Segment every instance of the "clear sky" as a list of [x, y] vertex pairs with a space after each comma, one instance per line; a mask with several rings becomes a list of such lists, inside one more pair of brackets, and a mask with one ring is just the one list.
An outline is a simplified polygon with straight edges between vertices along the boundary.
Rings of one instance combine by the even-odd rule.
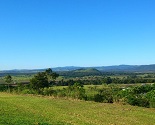
[[125, 64], [135, 65], [148, 64], [155, 64], [155, 0], [0, 0], [0, 70], [9, 69], [25, 69], [44, 68], [62, 66], [101, 66]]

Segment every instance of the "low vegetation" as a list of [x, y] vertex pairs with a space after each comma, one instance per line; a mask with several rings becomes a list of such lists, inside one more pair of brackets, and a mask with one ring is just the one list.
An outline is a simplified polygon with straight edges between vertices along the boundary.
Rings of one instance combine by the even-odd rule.
[[[35, 125], [73, 125], [71, 124], [78, 125], [92, 125], [109, 124], [130, 125], [134, 124], [139, 125], [144, 124], [142, 125], [154, 124], [155, 118], [155, 109], [155, 84], [152, 83], [154, 79], [154, 74], [127, 74], [123, 73], [122, 75], [118, 74], [109, 74], [109, 73], [104, 76], [95, 76], [73, 77], [68, 78], [61, 76], [50, 69], [34, 74], [30, 75], [23, 79], [23, 82], [21, 82], [22, 77], [7, 75], [0, 78], [0, 117], [0, 124], [4, 125], [7, 124], [22, 125], [20, 124]], [[78, 76], [81, 71], [83, 75], [83, 70], [78, 70]], [[17, 79], [20, 79], [20, 82], [17, 82]], [[91, 69], [90, 71], [95, 71]], [[86, 71], [89, 73], [89, 70]], [[136, 82], [140, 82], [137, 84]]]
[[46, 97], [39, 96], [21, 95], [12, 94], [6, 93], [2, 93], [1, 91], [0, 96], [0, 124], [3, 125], [7, 125], [5, 124], [12, 125], [153, 125], [155, 120], [155, 110], [151, 108], [134, 107], [129, 105], [124, 105], [116, 103], [112, 104], [104, 103], [99, 103], [87, 101], [81, 101], [77, 100], [60, 98]]
[[[11, 86], [10, 87], [10, 83], [13, 81], [11, 76], [9, 75], [5, 76], [6, 85], [1, 85], [0, 87], [0, 91], [16, 93], [21, 94], [29, 94], [40, 95], [58, 97], [70, 98], [83, 100], [87, 101], [91, 101], [107, 103], [121, 103], [150, 108], [155, 108], [155, 84], [139, 84], [137, 85], [133, 82], [130, 81], [134, 81], [140, 79], [140, 77], [134, 74], [122, 78], [108, 77], [110, 76], [104, 77], [94, 77], [96, 81], [97, 81], [101, 84], [102, 83], [101, 87], [99, 88], [96, 87], [96, 84], [88, 87], [83, 87], [89, 83], [85, 84], [84, 80], [78, 79], [70, 80], [72, 79], [66, 80], [64, 80], [56, 81], [59, 75], [51, 70], [52, 69], [48, 69], [42, 72], [39, 72], [31, 77], [30, 82], [31, 83], [27, 84], [17, 83]], [[63, 84], [68, 85], [65, 87], [54, 89], [54, 86], [58, 86]], [[145, 75], [145, 77], [141, 78], [141, 82], [147, 80], [145, 79], [152, 76]], [[115, 83], [120, 83], [123, 85], [122, 83], [123, 81], [126, 86], [120, 86]], [[124, 81], [128, 81], [127, 83], [133, 84], [130, 86]], [[89, 72], [89, 70], [86, 71]]]

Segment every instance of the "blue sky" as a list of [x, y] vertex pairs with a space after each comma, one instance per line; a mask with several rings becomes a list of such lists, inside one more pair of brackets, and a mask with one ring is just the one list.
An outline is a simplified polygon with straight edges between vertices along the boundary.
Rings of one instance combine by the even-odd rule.
[[25, 69], [44, 68], [62, 66], [101, 66], [125, 64], [136, 65], [151, 64], [155, 64], [155, 60], [154, 56], [155, 52], [155, 0], [1, 0], [0, 3], [0, 70], [9, 69]]

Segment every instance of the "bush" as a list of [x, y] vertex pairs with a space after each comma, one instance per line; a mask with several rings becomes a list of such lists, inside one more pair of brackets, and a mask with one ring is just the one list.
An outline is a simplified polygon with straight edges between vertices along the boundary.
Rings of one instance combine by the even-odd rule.
[[114, 102], [114, 97], [115, 93], [114, 90], [113, 92], [114, 88], [106, 88], [98, 90], [98, 94], [94, 95], [94, 101], [99, 102], [112, 103]]
[[102, 95], [98, 94], [94, 95], [94, 101], [97, 102], [103, 102], [104, 99]]
[[152, 108], [155, 108], [155, 90], [153, 90], [151, 91], [146, 94], [146, 98], [148, 98], [149, 102], [150, 105], [148, 105]]
[[33, 90], [27, 89], [25, 89], [21, 91], [21, 94], [37, 94], [37, 92]]
[[149, 100], [142, 95], [128, 95], [127, 100], [127, 101], [130, 105], [137, 106], [145, 107], [149, 107]]
[[3, 85], [0, 85], [0, 91], [7, 91], [7, 86]]
[[79, 84], [80, 83], [76, 83], [73, 85], [69, 86], [66, 88], [62, 90], [57, 90], [57, 96], [64, 97], [65, 96], [77, 99], [82, 99], [86, 100], [85, 88], [84, 90], [83, 85]]
[[141, 85], [143, 86], [138, 86], [133, 88], [133, 93], [137, 94], [141, 94], [142, 93], [143, 94], [148, 92], [152, 90], [153, 90], [153, 86], [149, 85]]
[[42, 93], [43, 95], [50, 96], [55, 94], [56, 93], [55, 89], [54, 91], [52, 87], [49, 88], [43, 88]]
[[69, 86], [67, 89], [67, 95], [77, 99], [82, 99], [86, 100], [86, 98], [85, 89], [82, 87], [84, 86], [79, 83], [75, 83], [73, 86]]

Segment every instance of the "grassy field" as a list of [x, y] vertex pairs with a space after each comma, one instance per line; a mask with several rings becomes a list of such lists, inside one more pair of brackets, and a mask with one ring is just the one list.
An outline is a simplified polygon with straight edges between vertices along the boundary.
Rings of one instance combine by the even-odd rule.
[[27, 95], [15, 95], [4, 93], [0, 93], [0, 125], [151, 125], [155, 124], [155, 109], [147, 108], [135, 107], [127, 105], [115, 104], [100, 103], [90, 102], [75, 100], [64, 99], [48, 97], [40, 97]]

